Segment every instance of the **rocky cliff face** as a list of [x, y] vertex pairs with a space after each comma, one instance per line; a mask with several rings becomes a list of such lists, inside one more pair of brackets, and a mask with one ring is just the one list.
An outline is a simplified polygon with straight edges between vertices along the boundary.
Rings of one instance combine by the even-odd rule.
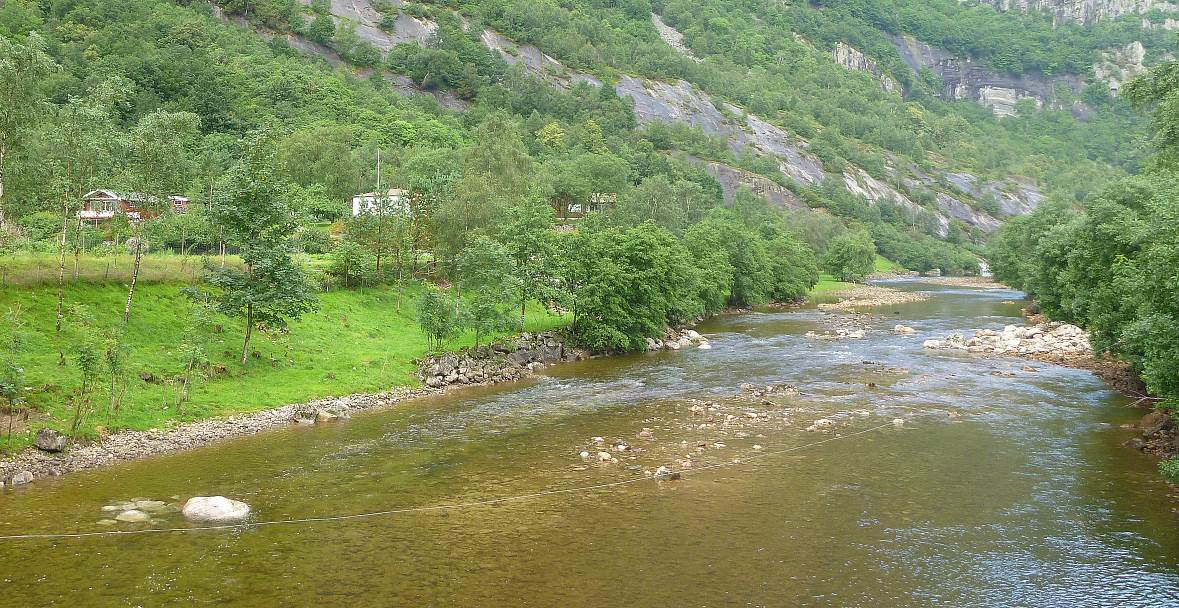
[[1093, 67], [1095, 79], [1107, 83], [1112, 93], [1116, 95], [1122, 84], [1145, 72], [1147, 68], [1144, 64], [1146, 50], [1141, 42], [1135, 41], [1127, 46], [1102, 53], [1102, 58]]
[[686, 160], [700, 166], [721, 185], [725, 204], [731, 204], [738, 190], [745, 188], [766, 199], [771, 203], [779, 207], [795, 209], [806, 209], [807, 205], [792, 192], [773, 181], [763, 176], [718, 162], [704, 160], [689, 156]]
[[981, 0], [981, 2], [992, 6], [998, 11], [1038, 11], [1051, 14], [1055, 24], [1070, 23], [1090, 25], [1099, 21], [1132, 14], [1143, 14], [1156, 9], [1166, 12], [1179, 11], [1179, 5], [1161, 0]]
[[916, 72], [924, 68], [939, 76], [944, 85], [943, 96], [948, 99], [975, 101], [990, 108], [997, 116], [1011, 116], [1015, 114], [1015, 104], [1024, 99], [1030, 99], [1039, 107], [1052, 102], [1055, 87], [1060, 83], [1079, 93], [1083, 85], [1080, 78], [1073, 76], [1050, 78], [1034, 76], [1013, 76], [994, 73], [982, 63], [956, 56], [943, 49], [931, 46], [910, 36], [895, 36], [892, 41], [905, 62]]
[[832, 55], [835, 62], [844, 67], [851, 70], [863, 71], [872, 74], [880, 83], [883, 90], [890, 93], [898, 93], [902, 90], [895, 81], [881, 70], [875, 61], [858, 50], [843, 42], [838, 42], [833, 50]]
[[[793, 136], [776, 126], [735, 106], [723, 104], [723, 112], [709, 96], [685, 81], [670, 83], [623, 76], [616, 86], [617, 94], [634, 100], [636, 116], [640, 122], [676, 122], [694, 126], [711, 135], [724, 137], [734, 152], [750, 149], [776, 160], [782, 173], [802, 185], [818, 185], [828, 178], [839, 179], [851, 193], [873, 203], [890, 201], [916, 214], [932, 217], [940, 234], [947, 236], [952, 219], [986, 232], [993, 232], [1001, 223], [995, 217], [968, 204], [965, 200], [980, 200], [994, 195], [1002, 208], [1015, 214], [1026, 213], [1044, 197], [1033, 185], [1012, 180], [1008, 183], [984, 182], [967, 173], [930, 175], [913, 166], [893, 159], [886, 169], [889, 179], [881, 179], [858, 167], [849, 167], [841, 176], [828, 175], [819, 159], [808, 151], [808, 141]], [[699, 161], [722, 185], [728, 201], [742, 185], [760, 193], [779, 205], [788, 206], [802, 205], [792, 193], [763, 177], [715, 162]], [[927, 207], [913, 200], [914, 193], [929, 192], [934, 203]], [[954, 179], [972, 187], [954, 194], [943, 190], [956, 190]]]

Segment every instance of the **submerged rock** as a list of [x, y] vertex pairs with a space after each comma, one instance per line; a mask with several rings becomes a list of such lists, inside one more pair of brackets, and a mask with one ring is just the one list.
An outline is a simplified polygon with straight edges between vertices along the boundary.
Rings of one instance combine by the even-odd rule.
[[117, 521], [127, 523], [142, 523], [150, 521], [151, 518], [149, 514], [143, 511], [134, 509], [130, 510], [124, 511], [114, 518]]
[[250, 507], [244, 502], [229, 499], [223, 496], [203, 497], [197, 497], [189, 498], [181, 511], [186, 519], [196, 522], [210, 522], [214, 523], [239, 521], [245, 519], [250, 514]]
[[660, 466], [655, 470], [654, 476], [657, 480], [664, 481], [673, 480], [677, 480], [681, 478], [681, 474], [665, 466]]

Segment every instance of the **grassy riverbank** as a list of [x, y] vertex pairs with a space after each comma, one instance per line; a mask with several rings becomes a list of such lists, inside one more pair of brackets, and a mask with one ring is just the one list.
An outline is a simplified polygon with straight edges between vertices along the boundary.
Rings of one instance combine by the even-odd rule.
[[[117, 413], [109, 407], [109, 379], [101, 372], [79, 434], [88, 438], [123, 429], [144, 430], [186, 421], [240, 414], [324, 397], [418, 385], [413, 360], [427, 354], [429, 347], [415, 320], [414, 299], [422, 287], [408, 287], [400, 293], [389, 287], [321, 293], [319, 310], [292, 324], [286, 333], [258, 335], [251, 350], [256, 353], [245, 366], [237, 360], [243, 330], [238, 322], [220, 318], [206, 351], [210, 363], [208, 373], [197, 380], [186, 403], [178, 407], [184, 361], [181, 350], [191, 305], [179, 291], [195, 278], [201, 267], [200, 257], [152, 256], [146, 260], [128, 333], [130, 345], [128, 391]], [[54, 332], [56, 297], [56, 262], [41, 254], [3, 257], [4, 287], [0, 291], [0, 312], [15, 311], [24, 323], [25, 345], [20, 359], [25, 370], [30, 421], [15, 423], [11, 446], [15, 451], [31, 443], [31, 433], [44, 426], [68, 430], [81, 378], [75, 356], [79, 331], [96, 337], [107, 333], [120, 322], [127, 289], [120, 278], [130, 269], [130, 257], [83, 256], [78, 266], [78, 281], [73, 281], [73, 258], [67, 261], [66, 303], [82, 305], [94, 319], [91, 327]], [[559, 328], [570, 320], [535, 306], [528, 311], [524, 330], [533, 332]], [[852, 286], [824, 273], [809, 295], [820, 297]], [[457, 349], [474, 343], [470, 332], [455, 339], [449, 346]], [[7, 447], [7, 418], [0, 418], [0, 446]]]
[[[176, 407], [184, 364], [178, 347], [184, 340], [189, 304], [179, 291], [185, 284], [166, 282], [140, 286], [129, 332], [131, 346], [129, 391], [119, 413], [108, 412], [107, 380], [100, 376], [93, 397], [93, 410], [81, 426], [86, 437], [121, 429], [143, 430], [181, 421], [243, 413], [333, 395], [378, 391], [418, 384], [412, 360], [429, 352], [427, 343], [414, 319], [414, 297], [420, 288], [407, 288], [399, 299], [396, 290], [385, 288], [320, 293], [320, 310], [291, 325], [287, 334], [258, 336], [252, 350], [258, 354], [243, 366], [237, 360], [242, 332], [239, 324], [224, 321], [222, 331], [213, 333], [207, 351], [211, 364], [209, 378], [199, 380], [183, 408]], [[73, 414], [71, 401], [81, 382], [68, 335], [54, 332], [55, 286], [13, 287], [0, 289], [0, 311], [17, 310], [25, 323], [27, 338], [23, 360], [32, 415], [28, 430], [49, 426], [65, 430]], [[100, 333], [120, 322], [126, 291], [122, 285], [80, 283], [67, 286], [66, 301], [86, 306], [95, 319], [91, 332]], [[537, 306], [527, 312], [526, 331], [541, 331], [562, 326], [568, 321]], [[27, 433], [14, 433], [13, 448], [21, 448], [30, 441]], [[473, 334], [460, 336], [450, 346], [461, 347], [473, 343]], [[66, 366], [59, 366], [59, 348], [66, 352]], [[1, 421], [0, 432], [7, 433], [7, 420]]]

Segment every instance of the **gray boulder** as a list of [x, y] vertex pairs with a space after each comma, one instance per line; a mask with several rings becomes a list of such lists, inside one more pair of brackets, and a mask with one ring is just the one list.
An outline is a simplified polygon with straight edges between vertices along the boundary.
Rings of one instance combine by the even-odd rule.
[[9, 481], [10, 485], [15, 486], [31, 483], [34, 479], [33, 472], [26, 470], [17, 473], [11, 477]]
[[62, 452], [66, 447], [69, 439], [64, 435], [55, 430], [48, 428], [41, 428], [36, 434], [34, 441], [34, 446], [39, 449], [48, 452]]

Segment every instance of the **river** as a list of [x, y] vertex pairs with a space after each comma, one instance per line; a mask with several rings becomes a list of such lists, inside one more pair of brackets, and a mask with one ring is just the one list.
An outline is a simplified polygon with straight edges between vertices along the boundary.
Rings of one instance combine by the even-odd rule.
[[[0, 493], [0, 534], [135, 529], [133, 523], [103, 528], [101, 506], [137, 497], [170, 500], [218, 493], [249, 502], [256, 521], [348, 514], [476, 501], [631, 480], [635, 483], [458, 509], [412, 512], [360, 519], [215, 531], [0, 542], [5, 606], [869, 606], [1179, 606], [1179, 540], [1173, 496], [1147, 456], [1118, 445], [1132, 433], [1118, 427], [1142, 414], [1089, 372], [1021, 361], [921, 349], [925, 338], [1019, 322], [1016, 291], [953, 288], [901, 281], [899, 288], [934, 292], [928, 301], [873, 309], [865, 339], [813, 340], [804, 333], [829, 330], [832, 317], [813, 308], [724, 316], [701, 326], [714, 348], [609, 358], [557, 366], [535, 380], [423, 399], [335, 424], [285, 429], [188, 452], [68, 475]], [[594, 436], [623, 441], [643, 451], [616, 452], [616, 465], [582, 461], [582, 449], [597, 453]], [[681, 480], [658, 482], [643, 475], [660, 464], [675, 467], [689, 455], [694, 465]], [[758, 398], [744, 384], [796, 386]], [[803, 430], [820, 417], [835, 421], [834, 433]], [[156, 526], [186, 526], [179, 514], [166, 514]], [[892, 333], [897, 322], [917, 328], [912, 336]]]

